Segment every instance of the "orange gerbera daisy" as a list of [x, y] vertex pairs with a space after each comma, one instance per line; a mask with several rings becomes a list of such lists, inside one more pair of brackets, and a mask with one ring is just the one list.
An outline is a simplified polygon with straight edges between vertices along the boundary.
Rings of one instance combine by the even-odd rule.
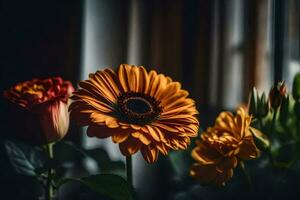
[[153, 70], [148, 73], [143, 66], [132, 66], [125, 64], [121, 64], [117, 71], [106, 69], [89, 75], [89, 79], [79, 83], [80, 89], [73, 93], [72, 99], [75, 101], [70, 105], [71, 115], [82, 125], [88, 125], [87, 135], [91, 137], [106, 138], [111, 136], [114, 143], [118, 143], [121, 153], [126, 156], [130, 156], [140, 150], [144, 158], [149, 163], [156, 162], [159, 152], [166, 155], [170, 149], [186, 149], [190, 142], [190, 137], [196, 137], [198, 131], [199, 123], [195, 115], [198, 114], [193, 100], [187, 97], [189, 92], [182, 90], [179, 82], [173, 82], [171, 78], [157, 73]]
[[254, 142], [253, 135], [251, 134], [263, 135], [257, 130], [250, 126], [251, 121], [251, 117], [245, 112], [243, 108], [239, 108], [236, 116], [229, 112], [221, 112], [216, 121], [214, 127], [209, 127], [201, 136], [201, 141], [197, 141], [197, 145], [192, 152], [192, 156], [198, 163], [194, 164], [191, 169], [190, 174], [204, 184], [213, 183], [217, 185], [225, 185], [225, 182], [231, 178], [233, 174], [233, 170], [240, 161], [252, 159], [258, 157], [259, 151]]

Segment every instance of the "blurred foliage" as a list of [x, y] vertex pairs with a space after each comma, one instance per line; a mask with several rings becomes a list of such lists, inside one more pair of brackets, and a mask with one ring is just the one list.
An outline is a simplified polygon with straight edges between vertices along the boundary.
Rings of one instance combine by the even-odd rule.
[[269, 154], [271, 163], [275, 166], [280, 167], [291, 167], [300, 157], [300, 116], [297, 115], [297, 110], [300, 105], [300, 101], [298, 99], [298, 92], [300, 89], [300, 74], [297, 74], [294, 80], [293, 89], [292, 88], [293, 94], [288, 93], [286, 88], [284, 82], [280, 82], [271, 89], [268, 100], [266, 102], [264, 92], [260, 97], [255, 88], [252, 91], [249, 104], [249, 111], [255, 119], [253, 122], [253, 126], [262, 131], [270, 140], [270, 146], [267, 150]]
[[[292, 93], [288, 93], [283, 81], [273, 87], [269, 94], [264, 93], [260, 95], [254, 87], [249, 97], [249, 112], [253, 117], [252, 126], [261, 131], [263, 135], [252, 131], [257, 145], [262, 152], [259, 159], [246, 161], [245, 169], [237, 167], [232, 178], [225, 187], [207, 186], [201, 185], [189, 176], [189, 171], [193, 161], [190, 155], [192, 150], [195, 146], [195, 140], [200, 138], [194, 139], [186, 151], [171, 151], [167, 158], [167, 176], [163, 186], [166, 189], [170, 200], [198, 200], [231, 199], [280, 199], [288, 197], [298, 199], [300, 194], [297, 190], [300, 178], [300, 92], [300, 74], [297, 74], [294, 81]], [[47, 171], [51, 168], [54, 172], [53, 184], [56, 188], [69, 186], [75, 184], [85, 187], [98, 194], [92, 198], [88, 195], [85, 199], [132, 199], [133, 190], [124, 179], [125, 164], [121, 161], [113, 161], [105, 150], [101, 148], [89, 149], [83, 149], [67, 141], [57, 142], [54, 146], [54, 159], [48, 159], [45, 149], [40, 146], [33, 146], [17, 140], [9, 139], [0, 142], [0, 175], [2, 179], [2, 196], [9, 195], [9, 199], [28, 199], [33, 200], [43, 196]], [[98, 172], [94, 175], [89, 174], [84, 164], [87, 159], [92, 159], [97, 165]], [[71, 174], [72, 169], [79, 169], [80, 173]], [[80, 199], [84, 194], [76, 194], [76, 199]], [[203, 130], [199, 130], [200, 135]], [[79, 189], [78, 193], [83, 192]]]
[[[110, 199], [130, 199], [133, 190], [128, 185], [124, 178], [118, 175], [108, 174], [106, 173], [111, 173], [122, 174], [125, 168], [125, 164], [121, 161], [112, 161], [106, 151], [100, 148], [89, 150], [82, 149], [67, 141], [60, 141], [53, 145], [54, 159], [49, 159], [43, 146], [34, 146], [15, 139], [8, 139], [1, 142], [0, 155], [0, 171], [2, 179], [6, 181], [8, 180], [12, 182], [12, 185], [6, 185], [10, 199], [20, 199], [19, 194], [9, 194], [9, 191], [14, 190], [15, 186], [17, 182], [24, 182], [29, 189], [22, 191], [24, 194], [22, 199], [29, 199], [33, 200], [43, 196], [46, 185], [48, 171], [50, 168], [54, 172], [53, 177], [53, 185], [57, 190], [61, 185], [75, 182], [84, 185], [94, 192], [99, 193], [102, 198], [107, 197]], [[90, 176], [84, 166], [83, 163], [86, 158], [93, 159], [97, 164], [101, 174]], [[74, 179], [69, 172], [78, 167], [80, 171], [85, 172], [83, 177], [79, 179], [75, 178], [81, 174], [75, 175]]]
[[176, 200], [207, 200], [228, 199], [281, 199], [285, 198], [296, 199], [300, 199], [300, 194], [298, 191], [298, 185], [300, 178], [300, 94], [300, 74], [296, 74], [292, 90], [293, 94], [289, 93], [283, 81], [277, 84], [272, 88], [269, 94], [263, 93], [260, 96], [254, 87], [250, 94], [248, 109], [253, 118], [251, 126], [261, 131], [264, 134], [258, 134], [258, 132], [253, 132], [255, 143], [262, 152], [258, 159], [246, 161], [244, 169], [237, 167], [231, 180], [227, 183], [225, 187], [210, 186], [202, 185], [189, 177], [189, 168], [193, 162], [190, 155], [191, 151], [195, 145], [193, 140], [189, 150], [182, 152], [171, 152], [169, 158], [172, 167], [173, 181], [170, 192], [169, 199]]
[[96, 175], [93, 175], [77, 179], [71, 178], [67, 178], [62, 180], [59, 184], [59, 186], [71, 182], [78, 182], [87, 186], [92, 189], [92, 190], [111, 198], [113, 200], [128, 200], [132, 199], [132, 193], [131, 191], [133, 190], [130, 186], [124, 179], [119, 176], [111, 174], [100, 174]]

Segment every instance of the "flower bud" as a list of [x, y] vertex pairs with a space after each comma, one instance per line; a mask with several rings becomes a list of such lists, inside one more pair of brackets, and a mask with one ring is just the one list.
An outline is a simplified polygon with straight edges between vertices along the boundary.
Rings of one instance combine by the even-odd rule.
[[257, 109], [257, 113], [258, 117], [262, 118], [263, 117], [267, 116], [267, 115], [269, 111], [269, 105], [266, 98], [266, 94], [264, 92], [261, 97], [259, 99]]
[[248, 107], [249, 113], [250, 114], [254, 116], [258, 115], [257, 114], [258, 97], [258, 93], [255, 87], [254, 86], [250, 94], [249, 99]]
[[266, 116], [268, 114], [269, 110], [269, 105], [267, 101], [265, 93], [263, 93], [261, 97], [259, 96], [257, 91], [255, 87], [252, 90], [252, 92], [250, 94], [248, 106], [249, 110], [249, 114], [253, 115], [255, 117], [261, 118]]
[[294, 77], [293, 86], [293, 96], [295, 100], [300, 100], [300, 73], [299, 73]]
[[300, 119], [300, 100], [297, 100], [295, 103], [294, 107], [294, 111], [296, 115], [297, 119]]
[[280, 107], [280, 106], [282, 102], [283, 97], [285, 97], [287, 92], [287, 89], [285, 85], [284, 81], [282, 82], [278, 82], [276, 86], [273, 86], [269, 94], [269, 102], [272, 108], [276, 108]]
[[281, 124], [285, 124], [288, 120], [288, 119], [290, 116], [289, 108], [290, 106], [290, 98], [291, 97], [287, 96], [283, 98], [280, 110], [280, 115], [279, 117]]
[[9, 101], [9, 126], [12, 132], [14, 132], [17, 137], [33, 144], [47, 144], [63, 138], [66, 134], [69, 126], [68, 97], [75, 90], [69, 81], [64, 81], [58, 77], [51, 78], [42, 80], [36, 79], [17, 84], [10, 89], [5, 91], [4, 95]]

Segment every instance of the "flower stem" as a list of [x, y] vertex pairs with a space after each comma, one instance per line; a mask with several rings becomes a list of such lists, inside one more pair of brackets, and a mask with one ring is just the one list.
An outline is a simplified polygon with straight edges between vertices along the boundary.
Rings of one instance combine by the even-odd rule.
[[[278, 108], [275, 108], [272, 120], [271, 126], [270, 133], [269, 132], [270, 137], [275, 135], [274, 133], [276, 126], [276, 119], [278, 111]], [[271, 148], [269, 148], [267, 152], [269, 158], [272, 165], [276, 164], [275, 163], [275, 160], [271, 152]]]
[[298, 118], [297, 121], [297, 134], [296, 137], [298, 141], [300, 138], [299, 133], [300, 135], [300, 118]]
[[245, 167], [244, 161], [243, 163], [242, 160], [239, 164], [239, 166], [245, 177], [250, 188], [252, 187], [252, 183], [251, 178]]
[[[48, 169], [47, 184], [46, 199], [49, 200], [53, 200], [54, 198], [54, 189], [52, 185], [52, 171], [53, 171], [51, 167]], [[48, 145], [47, 143], [47, 152], [49, 160], [53, 159], [53, 143], [49, 143]]]
[[132, 157], [130, 156], [126, 156], [126, 175], [127, 181], [132, 188], [133, 188], [133, 184], [132, 169]]
[[273, 115], [271, 127], [271, 131], [270, 135], [274, 135], [273, 131], [274, 132], [275, 131], [276, 119], [278, 111], [278, 107], [277, 109], [276, 107]]

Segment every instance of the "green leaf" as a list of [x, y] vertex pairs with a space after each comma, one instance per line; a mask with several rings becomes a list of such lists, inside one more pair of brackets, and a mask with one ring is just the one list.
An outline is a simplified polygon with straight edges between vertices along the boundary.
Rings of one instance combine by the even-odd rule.
[[295, 100], [300, 100], [300, 73], [297, 73], [294, 78], [293, 85], [293, 96]]
[[15, 171], [16, 172], [23, 175], [34, 176], [36, 175], [34, 166], [33, 165], [26, 156], [22, 149], [17, 145], [13, 142], [8, 140], [9, 141], [5, 141], [5, 148], [10, 162]]
[[128, 200], [133, 199], [132, 190], [133, 192], [133, 190], [126, 181], [126, 180], [121, 177], [117, 175], [109, 174], [100, 174], [96, 175], [92, 175], [87, 177], [83, 177], [79, 179], [68, 178], [61, 181], [58, 186], [71, 182], [78, 182], [85, 185], [91, 189], [92, 190], [100, 194], [110, 198], [113, 200]]
[[258, 130], [254, 128], [251, 128], [249, 129], [253, 136], [254, 136], [254, 140], [257, 146], [260, 150], [265, 150], [269, 148], [270, 146], [270, 142], [266, 135], [265, 135], [261, 132]]

